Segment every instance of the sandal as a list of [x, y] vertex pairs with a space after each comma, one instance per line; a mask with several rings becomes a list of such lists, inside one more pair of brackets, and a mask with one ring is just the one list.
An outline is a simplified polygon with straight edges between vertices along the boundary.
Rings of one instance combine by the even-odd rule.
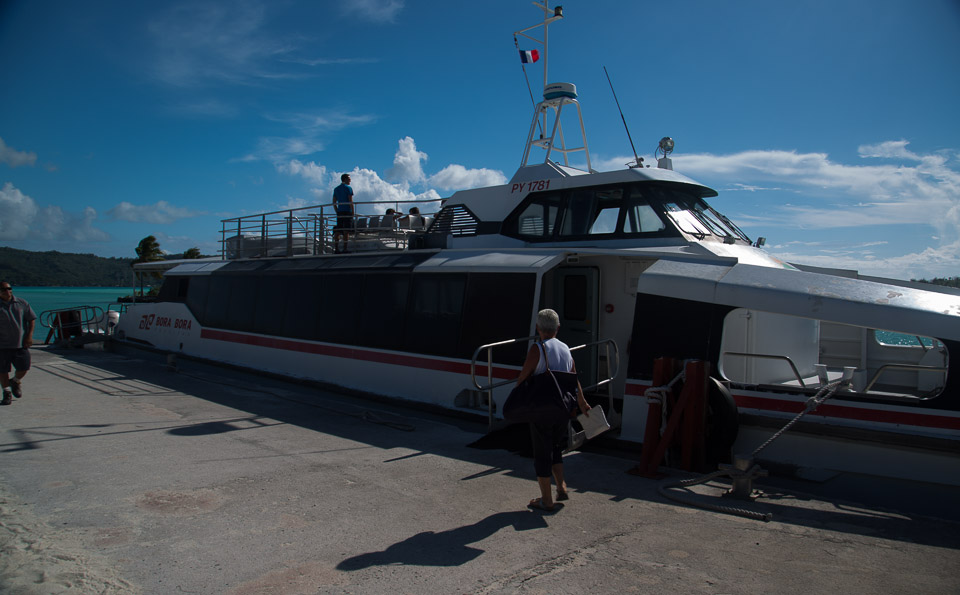
[[565, 501], [569, 500], [569, 495], [567, 491], [563, 491], [557, 490], [557, 494], [556, 499], [558, 501]]
[[542, 502], [541, 498], [535, 498], [528, 503], [528, 508], [541, 511], [545, 513], [553, 513], [561, 509], [563, 505], [558, 503], [554, 503], [554, 505], [550, 507], [546, 507]]

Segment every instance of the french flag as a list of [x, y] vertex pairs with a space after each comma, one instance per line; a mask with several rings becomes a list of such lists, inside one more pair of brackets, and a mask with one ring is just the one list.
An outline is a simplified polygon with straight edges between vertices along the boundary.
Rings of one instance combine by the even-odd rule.
[[533, 63], [539, 60], [539, 54], [538, 50], [529, 50], [525, 51], [521, 50], [519, 51], [522, 64], [523, 63]]

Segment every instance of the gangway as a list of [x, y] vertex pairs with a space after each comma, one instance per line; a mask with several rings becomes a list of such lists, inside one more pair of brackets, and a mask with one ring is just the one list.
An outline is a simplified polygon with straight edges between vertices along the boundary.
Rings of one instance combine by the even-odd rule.
[[[540, 337], [528, 336], [482, 345], [475, 350], [471, 362], [471, 379], [474, 387], [483, 394], [482, 402], [487, 405], [488, 427], [490, 431], [496, 429], [497, 421], [495, 417], [493, 389], [515, 384], [519, 376], [515, 376], [510, 379], [494, 382], [493, 348], [522, 343], [526, 343]], [[614, 339], [604, 339], [569, 348], [572, 353], [582, 349], [601, 346], [605, 346], [608, 376], [594, 384], [582, 387], [585, 394], [598, 395], [600, 387], [605, 387], [607, 401], [606, 414], [612, 426], [619, 426], [619, 421], [613, 406], [614, 398], [612, 381], [618, 376], [620, 364], [619, 349]], [[486, 350], [486, 385], [481, 385], [478, 379], [478, 358]], [[566, 450], [575, 450], [584, 442], [583, 432], [573, 433], [571, 428], [571, 439]]]
[[108, 307], [106, 312], [99, 306], [84, 305], [44, 311], [39, 317], [40, 324], [49, 329], [44, 344], [50, 344], [52, 338], [58, 346], [81, 346], [86, 344], [105, 341], [112, 333], [119, 320], [119, 312]]

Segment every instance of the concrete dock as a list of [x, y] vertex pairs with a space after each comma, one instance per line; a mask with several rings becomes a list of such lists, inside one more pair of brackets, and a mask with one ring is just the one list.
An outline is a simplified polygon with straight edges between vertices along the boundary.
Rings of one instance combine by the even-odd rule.
[[[152, 353], [35, 349], [33, 368], [24, 382], [24, 398], [0, 409], [0, 592], [11, 594], [90, 593], [312, 594], [317, 593], [797, 593], [959, 593], [960, 585], [960, 493], [955, 488], [887, 482], [867, 477], [836, 477], [820, 483], [772, 478], [757, 482], [764, 495], [743, 507], [774, 515], [768, 523], [676, 504], [657, 494], [660, 481], [628, 475], [636, 456], [589, 451], [572, 453], [564, 459], [572, 499], [552, 516], [525, 508], [538, 493], [530, 460], [507, 450], [468, 447], [486, 432], [481, 424], [185, 360], [170, 371], [164, 359]], [[692, 489], [710, 501], [728, 486], [714, 483]]]

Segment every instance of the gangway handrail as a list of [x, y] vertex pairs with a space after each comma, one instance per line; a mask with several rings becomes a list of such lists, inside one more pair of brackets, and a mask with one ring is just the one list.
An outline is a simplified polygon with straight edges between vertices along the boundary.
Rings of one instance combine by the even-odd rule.
[[726, 379], [726, 374], [724, 370], [723, 361], [723, 356], [729, 355], [738, 356], [749, 358], [768, 359], [786, 361], [790, 366], [797, 380], [802, 388], [807, 388], [800, 374], [798, 369], [792, 359], [787, 356], [770, 354], [748, 353], [740, 352], [724, 351], [721, 355], [719, 366], [719, 372]]
[[[77, 336], [81, 337], [95, 335], [99, 336], [102, 334], [104, 338], [110, 334], [110, 327], [105, 324], [103, 328], [99, 327], [101, 323], [106, 323], [107, 316], [101, 306], [81, 305], [43, 311], [39, 316], [40, 324], [51, 331], [58, 330], [60, 342], [69, 342], [70, 337]], [[63, 313], [77, 312], [77, 320], [64, 320]], [[75, 328], [80, 334], [70, 332], [68, 337], [64, 330], [72, 332]], [[49, 341], [50, 333], [48, 333], [47, 342]], [[109, 305], [107, 311], [111, 311]]]
[[[494, 383], [493, 379], [493, 348], [523, 342], [527, 342], [540, 338], [535, 335], [527, 337], [516, 338], [492, 343], [479, 346], [474, 352], [471, 361], [471, 379], [476, 389], [488, 393], [487, 403], [488, 407], [488, 424], [493, 425], [493, 389], [501, 387], [515, 382], [520, 376]], [[603, 385], [608, 384], [618, 376], [620, 366], [619, 347], [614, 339], [604, 339], [569, 348], [571, 352], [597, 345], [606, 344], [606, 354], [608, 365], [608, 377], [593, 384], [582, 388], [586, 391], [593, 390]], [[477, 380], [476, 363], [482, 350], [487, 350], [487, 386], [481, 386]], [[615, 368], [611, 375], [610, 371], [610, 348], [612, 344]], [[608, 408], [612, 413], [613, 397], [612, 390], [609, 394]]]
[[936, 372], [945, 373], [949, 370], [945, 367], [927, 366], [916, 364], [907, 364], [889, 363], [880, 366], [865, 387], [862, 392], [869, 392], [879, 378], [886, 370], [891, 369], [905, 370], [923, 372]]

